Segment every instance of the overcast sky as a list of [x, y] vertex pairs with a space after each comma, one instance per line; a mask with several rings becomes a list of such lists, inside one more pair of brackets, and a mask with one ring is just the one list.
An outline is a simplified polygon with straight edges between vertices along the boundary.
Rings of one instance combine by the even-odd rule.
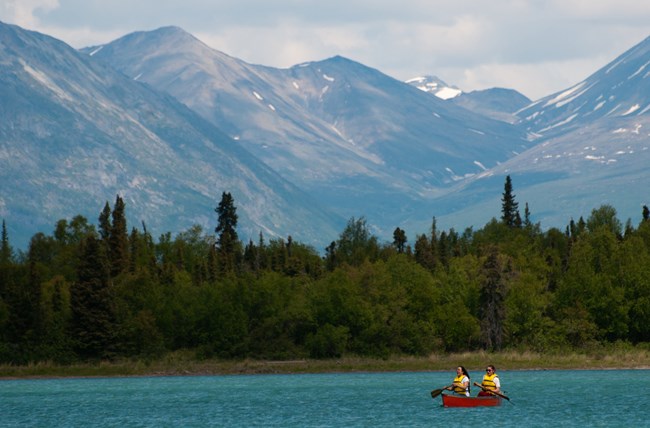
[[0, 0], [0, 20], [56, 37], [76, 48], [106, 43], [134, 31], [150, 30], [169, 25], [179, 26], [215, 49], [248, 62], [282, 68], [305, 62], [341, 55], [379, 70], [400, 80], [428, 74], [436, 76], [466, 91], [496, 87], [514, 88], [534, 100], [578, 83], [625, 51], [650, 35], [650, 0], [256, 0]]

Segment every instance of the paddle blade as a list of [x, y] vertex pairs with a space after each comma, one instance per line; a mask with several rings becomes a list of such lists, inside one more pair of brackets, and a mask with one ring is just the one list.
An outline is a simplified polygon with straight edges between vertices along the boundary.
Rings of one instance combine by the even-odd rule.
[[442, 393], [443, 389], [442, 388], [440, 389], [436, 389], [431, 391], [431, 397], [434, 399]]

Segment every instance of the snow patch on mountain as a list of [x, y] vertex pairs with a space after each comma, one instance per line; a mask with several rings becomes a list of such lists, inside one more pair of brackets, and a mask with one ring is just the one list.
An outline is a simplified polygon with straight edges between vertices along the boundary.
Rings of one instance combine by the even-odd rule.
[[566, 104], [570, 102], [576, 98], [584, 93], [584, 91], [579, 92], [571, 97], [570, 96], [575, 93], [583, 87], [587, 83], [584, 81], [577, 85], [561, 93], [554, 98], [553, 98], [545, 103], [544, 107], [552, 106], [550, 105], [555, 105], [555, 107], [561, 107]]
[[539, 133], [543, 133], [549, 130], [554, 128], [559, 127], [568, 123], [575, 119], [578, 115], [577, 114], [573, 114], [564, 120], [560, 122], [553, 124], [553, 125], [543, 129], [539, 130]]
[[446, 100], [455, 98], [464, 92], [456, 87], [449, 85], [440, 79], [434, 76], [420, 76], [407, 80], [405, 83], [409, 84], [425, 92], [431, 93], [439, 98]]
[[482, 163], [478, 161], [474, 161], [473, 163], [485, 171], [489, 168], [487, 168], [482, 164]]
[[638, 104], [634, 104], [636, 105], [631, 106], [626, 112], [622, 114], [622, 116], [626, 116], [634, 112], [640, 108], [640, 105]]
[[95, 49], [90, 52], [89, 55], [92, 56], [94, 55], [103, 49], [104, 46], [102, 45], [100, 46], [99, 46]]
[[434, 93], [436, 94], [435, 95], [440, 98], [445, 100], [453, 98], [461, 94], [463, 92], [459, 89], [454, 88], [450, 88], [446, 87], [448, 88], [443, 88]]
[[[634, 73], [628, 77], [628, 81], [629, 80], [640, 74], [650, 63], [650, 61], [644, 64]], [[646, 75], [647, 77], [647, 74]], [[645, 76], [644, 77], [645, 79]]]

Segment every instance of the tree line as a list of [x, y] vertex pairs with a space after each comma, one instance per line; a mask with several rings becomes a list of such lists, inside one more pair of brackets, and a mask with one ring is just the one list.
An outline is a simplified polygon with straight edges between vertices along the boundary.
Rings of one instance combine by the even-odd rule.
[[476, 229], [438, 231], [434, 216], [429, 230], [409, 242], [406, 231], [396, 227], [392, 242], [381, 243], [370, 231], [364, 217], [350, 219], [341, 234], [321, 253], [289, 237], [241, 241], [237, 234], [237, 213], [233, 195], [224, 191], [217, 207], [214, 234], [197, 225], [172, 237], [169, 231], [155, 240], [144, 225], [127, 229], [125, 201], [118, 195], [112, 207], [107, 201], [95, 226], [82, 216], [57, 221], [52, 234], [35, 233], [25, 252], [12, 249], [3, 219], [0, 254], [0, 362], [16, 364], [44, 361], [64, 363], [119, 358], [157, 358], [169, 352], [184, 349], [195, 351], [197, 357], [288, 359], [310, 357], [416, 355], [484, 349], [515, 349], [552, 352], [590, 348], [610, 344], [638, 345], [650, 343], [650, 212], [645, 205], [638, 226], [628, 220], [624, 227], [610, 204], [595, 208], [587, 219], [571, 220], [564, 230], [553, 228], [543, 231], [539, 224], [532, 224], [527, 203], [522, 219], [510, 180], [507, 176], [503, 192], [501, 216]]

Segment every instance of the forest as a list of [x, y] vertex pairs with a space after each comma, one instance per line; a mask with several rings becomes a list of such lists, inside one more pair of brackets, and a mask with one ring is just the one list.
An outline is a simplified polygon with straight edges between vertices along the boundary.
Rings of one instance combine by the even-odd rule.
[[569, 219], [564, 230], [532, 224], [527, 202], [522, 217], [508, 176], [501, 196], [502, 211], [480, 229], [438, 230], [433, 216], [430, 229], [409, 239], [406, 231], [396, 227], [392, 242], [381, 242], [372, 234], [364, 217], [350, 219], [338, 238], [320, 252], [289, 237], [240, 241], [237, 232], [237, 207], [231, 193], [223, 192], [214, 213], [214, 231], [206, 231], [198, 224], [173, 236], [170, 231], [154, 239], [145, 226], [127, 228], [125, 203], [118, 194], [112, 206], [107, 201], [94, 226], [84, 216], [58, 220], [51, 235], [36, 232], [25, 251], [14, 251], [3, 219], [0, 255], [0, 363], [17, 365], [45, 361], [63, 364], [124, 358], [153, 359], [178, 350], [190, 350], [197, 358], [262, 359], [333, 358], [350, 355], [380, 357], [485, 350], [529, 350], [546, 353], [588, 349], [606, 345], [647, 346], [650, 342], [650, 211], [643, 205], [640, 223], [621, 223], [613, 206], [595, 207], [587, 218]]

